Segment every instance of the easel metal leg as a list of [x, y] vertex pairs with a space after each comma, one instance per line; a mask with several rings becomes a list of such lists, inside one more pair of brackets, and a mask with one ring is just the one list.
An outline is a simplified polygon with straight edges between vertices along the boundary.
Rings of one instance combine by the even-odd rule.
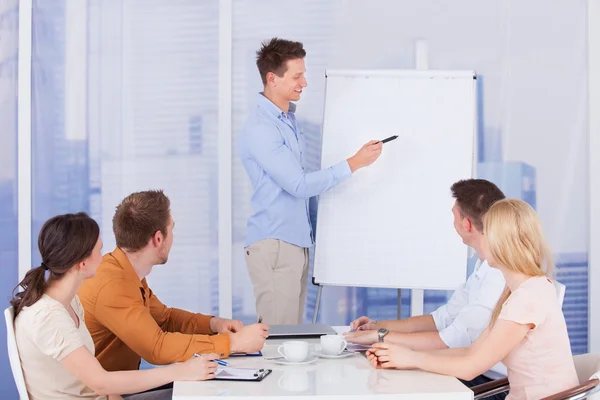
[[399, 320], [401, 319], [402, 303], [402, 290], [400, 289], [398, 289], [397, 300], [397, 319]]
[[319, 285], [317, 294], [315, 307], [313, 315], [313, 324], [316, 324], [317, 322], [319, 308], [321, 296], [322, 294], [323, 285]]

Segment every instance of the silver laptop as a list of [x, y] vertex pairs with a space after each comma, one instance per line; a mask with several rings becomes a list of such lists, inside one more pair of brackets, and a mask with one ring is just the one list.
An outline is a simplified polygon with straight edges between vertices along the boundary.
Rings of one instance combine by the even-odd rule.
[[269, 338], [271, 339], [278, 338], [276, 339], [295, 338], [317, 338], [324, 335], [333, 334], [338, 334], [331, 326], [324, 324], [302, 324], [300, 325], [270, 325], [269, 330]]

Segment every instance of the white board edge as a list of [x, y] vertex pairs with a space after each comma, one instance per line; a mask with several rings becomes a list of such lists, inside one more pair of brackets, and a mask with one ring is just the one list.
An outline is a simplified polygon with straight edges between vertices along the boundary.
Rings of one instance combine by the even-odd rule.
[[428, 78], [451, 78], [472, 79], [476, 79], [476, 72], [472, 70], [399, 70], [382, 69], [380, 70], [357, 70], [333, 69], [331, 70], [326, 70], [325, 74], [326, 78], [331, 77], [387, 77], [391, 76], [400, 77], [408, 77], [413, 78], [417, 77]]

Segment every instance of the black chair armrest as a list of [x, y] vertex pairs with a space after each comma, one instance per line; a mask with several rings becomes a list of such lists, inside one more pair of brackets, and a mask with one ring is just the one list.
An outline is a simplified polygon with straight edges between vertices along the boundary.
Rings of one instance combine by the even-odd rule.
[[482, 399], [489, 396], [508, 391], [509, 389], [509, 385], [508, 378], [503, 378], [473, 387], [471, 389], [474, 393], [474, 400]]
[[541, 400], [561, 400], [578, 399], [582, 399], [598, 391], [599, 389], [600, 380], [595, 378], [587, 381], [575, 387], [555, 394], [544, 398]]

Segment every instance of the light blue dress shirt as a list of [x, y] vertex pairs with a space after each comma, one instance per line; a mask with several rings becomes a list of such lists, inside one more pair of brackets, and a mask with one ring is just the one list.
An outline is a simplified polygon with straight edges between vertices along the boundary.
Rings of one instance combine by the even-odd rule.
[[243, 165], [251, 181], [254, 191], [251, 201], [253, 212], [248, 221], [245, 247], [264, 239], [277, 239], [301, 247], [311, 247], [314, 243], [314, 235], [310, 221], [309, 199], [322, 193], [351, 177], [352, 173], [346, 160], [326, 169], [309, 173], [305, 170], [306, 148], [305, 139], [299, 129], [295, 114], [295, 105], [291, 102], [287, 115], [261, 93], [257, 97], [255, 109], [251, 113], [240, 134], [239, 141], [239, 153]]

